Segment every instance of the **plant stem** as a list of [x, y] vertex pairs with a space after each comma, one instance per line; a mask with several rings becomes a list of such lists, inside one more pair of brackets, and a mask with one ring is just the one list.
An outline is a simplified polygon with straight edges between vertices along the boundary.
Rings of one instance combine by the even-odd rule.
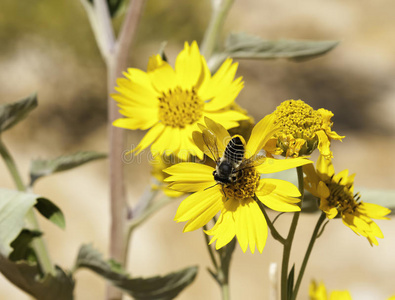
[[230, 295], [229, 286], [228, 282], [221, 284], [222, 298], [222, 300], [228, 300], [230, 299]]
[[255, 196], [254, 198], [262, 212], [263, 213], [266, 220], [269, 228], [274, 239], [278, 240], [281, 244], [285, 244], [285, 240], [276, 229], [270, 219], [267, 213], [263, 203]]
[[[215, 258], [213, 250], [210, 244], [209, 243], [209, 238], [207, 234], [203, 232], [206, 243], [207, 248], [210, 256], [210, 258], [216, 270], [218, 270], [218, 264]], [[204, 224], [203, 228], [206, 232], [207, 229], [207, 226], [205, 225]]]
[[[281, 271], [281, 300], [288, 300], [288, 294], [287, 296], [288, 288], [288, 272], [289, 262], [291, 251], [293, 241], [296, 229], [300, 214], [300, 210], [299, 212], [295, 212], [292, 220], [289, 232], [284, 244], [283, 249], [283, 255]], [[299, 191], [301, 195], [300, 208], [302, 205], [304, 194], [304, 187], [303, 174], [303, 170], [300, 165], [297, 169], [298, 185]]]
[[302, 263], [294, 289], [292, 296], [292, 299], [295, 300], [302, 281], [305, 270], [311, 253], [319, 232], [323, 223], [326, 218], [326, 213], [322, 212], [317, 222], [314, 230], [312, 235], [306, 252]]
[[3, 142], [0, 137], [0, 155], [2, 156], [5, 163], [14, 181], [16, 186], [19, 191], [25, 191], [25, 185], [24, 185], [14, 160]]
[[[35, 237], [32, 242], [32, 246], [37, 257], [38, 263], [43, 273], [45, 274], [49, 273], [55, 275], [55, 269], [52, 263], [45, 243], [42, 237]], [[18, 190], [24, 192], [26, 191], [26, 187], [23, 183], [15, 162], [13, 158], [3, 142], [0, 137], [0, 154], [3, 158], [8, 169], [13, 179]], [[40, 229], [33, 207], [26, 213], [26, 219], [27, 221], [33, 229], [40, 231]]]
[[205, 33], [202, 43], [201, 48], [201, 52], [207, 59], [211, 57], [216, 47], [219, 40], [219, 36], [222, 30], [225, 19], [234, 1], [235, 0], [212, 0], [212, 10], [213, 10], [209, 25]]

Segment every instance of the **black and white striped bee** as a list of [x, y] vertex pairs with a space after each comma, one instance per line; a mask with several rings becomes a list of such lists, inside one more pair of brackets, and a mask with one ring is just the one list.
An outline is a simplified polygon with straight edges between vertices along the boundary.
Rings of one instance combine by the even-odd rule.
[[254, 167], [262, 164], [266, 157], [263, 155], [256, 155], [248, 159], [245, 158], [245, 144], [244, 140], [240, 135], [236, 135], [230, 139], [226, 146], [222, 157], [220, 158], [217, 143], [217, 137], [212, 131], [207, 128], [205, 128], [202, 133], [203, 141], [214, 158], [216, 163], [216, 168], [213, 172], [213, 175], [216, 182], [223, 185], [232, 184], [238, 181], [243, 175], [243, 170]]

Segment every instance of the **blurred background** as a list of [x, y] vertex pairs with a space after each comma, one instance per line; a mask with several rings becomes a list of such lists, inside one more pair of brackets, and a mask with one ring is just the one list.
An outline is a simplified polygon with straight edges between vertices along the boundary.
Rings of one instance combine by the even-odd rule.
[[[341, 41], [340, 45], [328, 54], [310, 61], [299, 63], [284, 60], [240, 61], [238, 76], [244, 76], [245, 86], [237, 101], [258, 120], [275, 109], [283, 100], [302, 99], [316, 109], [323, 107], [335, 113], [333, 130], [347, 138], [342, 142], [333, 142], [334, 164], [337, 171], [345, 169], [357, 173], [356, 185], [376, 189], [393, 189], [395, 180], [395, 164], [392, 153], [395, 146], [395, 73], [394, 2], [389, 0], [375, 1], [318, 1], [236, 0], [225, 25], [226, 32], [246, 32], [270, 39], [286, 38]], [[107, 151], [106, 110], [106, 72], [83, 7], [78, 0], [33, 0], [27, 1], [1, 0], [0, 19], [0, 103], [13, 102], [34, 92], [38, 93], [39, 106], [23, 123], [4, 134], [3, 140], [13, 154], [26, 181], [30, 160], [34, 158], [51, 158], [80, 150]], [[377, 221], [385, 236], [378, 247], [371, 247], [365, 238], [359, 237], [337, 220], [333, 220], [326, 228], [324, 235], [317, 242], [308, 266], [300, 293], [300, 299], [307, 299], [309, 280], [324, 281], [328, 289], [350, 289], [354, 299], [385, 299], [394, 294], [395, 258], [392, 251], [395, 246], [395, 221]], [[63, 173], [39, 180], [34, 191], [54, 201], [65, 212], [67, 228], [63, 231], [43, 219], [41, 223], [54, 262], [67, 269], [71, 269], [81, 243], [91, 243], [107, 257], [109, 229], [108, 176], [107, 161], [103, 160]], [[210, 263], [202, 232], [182, 233], [183, 224], [177, 224], [172, 220], [180, 200], [175, 200], [138, 229], [132, 237], [128, 271], [135, 276], [149, 276], [166, 273], [191, 265], [200, 265], [200, 271], [195, 281], [177, 299], [220, 299], [220, 290], [205, 270]], [[171, 64], [185, 41], [201, 40], [209, 19], [210, 1], [148, 0], [130, 57], [130, 66], [145, 70], [149, 56], [158, 52], [161, 41], [167, 41], [166, 53]], [[270, 236], [263, 254], [243, 253], [237, 245], [231, 268], [231, 299], [268, 299], [268, 266], [270, 262], [281, 262], [282, 249]], [[129, 201], [135, 203], [149, 181], [149, 168], [144, 156], [140, 162], [136, 160], [126, 165]], [[76, 299], [103, 299], [106, 283], [92, 272], [81, 270], [76, 275]], [[318, 215], [303, 215], [298, 228], [292, 260], [300, 263]], [[27, 295], [17, 289], [0, 275], [0, 299], [30, 299]], [[2, 161], [0, 165], [1, 187], [14, 188], [13, 183]], [[145, 132], [128, 132], [128, 143], [138, 144]], [[282, 233], [287, 229], [290, 215], [280, 217]], [[122, 18], [115, 18], [114, 25], [118, 28]]]

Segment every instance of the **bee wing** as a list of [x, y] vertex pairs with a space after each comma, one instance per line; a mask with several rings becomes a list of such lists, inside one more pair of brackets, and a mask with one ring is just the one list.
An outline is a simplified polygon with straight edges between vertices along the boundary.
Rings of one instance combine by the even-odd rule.
[[205, 144], [212, 155], [216, 162], [218, 162], [220, 159], [217, 143], [217, 138], [215, 134], [210, 130], [206, 128], [205, 127], [202, 131], [202, 137]]
[[250, 158], [243, 161], [240, 165], [238, 169], [244, 169], [252, 167], [254, 167], [258, 166], [262, 164], [266, 158], [266, 156], [261, 154], [258, 154]]

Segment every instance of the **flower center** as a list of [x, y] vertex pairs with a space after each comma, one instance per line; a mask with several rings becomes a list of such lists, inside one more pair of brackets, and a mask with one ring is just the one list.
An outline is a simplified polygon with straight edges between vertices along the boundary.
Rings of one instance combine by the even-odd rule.
[[280, 126], [284, 128], [283, 131], [287, 136], [289, 134], [296, 138], [310, 139], [315, 136], [315, 132], [321, 129], [322, 120], [322, 116], [310, 106], [301, 100], [289, 100], [285, 101], [277, 107], [275, 112], [277, 119], [276, 123], [282, 125]]
[[280, 125], [283, 130], [275, 135], [278, 139], [277, 145], [282, 149], [287, 156], [308, 155], [318, 147], [318, 137], [315, 133], [322, 129], [323, 117], [320, 113], [301, 100], [287, 100], [282, 103], [276, 108], [275, 112], [276, 119], [275, 123]]
[[327, 200], [331, 207], [336, 207], [340, 213], [354, 213], [356, 209], [361, 203], [359, 200], [360, 198], [359, 192], [353, 195], [350, 190], [353, 184], [351, 183], [347, 185], [341, 184], [341, 180], [337, 183], [333, 181], [326, 184], [330, 191], [330, 195]]
[[194, 88], [190, 90], [184, 90], [179, 87], [172, 90], [170, 89], [167, 93], [163, 92], [161, 97], [159, 97], [159, 119], [167, 126], [183, 128], [187, 125], [191, 124], [199, 120], [203, 113], [204, 102], [198, 97]]
[[260, 175], [255, 169], [251, 167], [240, 171], [241, 175], [235, 182], [231, 184], [227, 184], [223, 186], [223, 191], [228, 198], [232, 198], [240, 201], [249, 198], [253, 198], [259, 183]]

